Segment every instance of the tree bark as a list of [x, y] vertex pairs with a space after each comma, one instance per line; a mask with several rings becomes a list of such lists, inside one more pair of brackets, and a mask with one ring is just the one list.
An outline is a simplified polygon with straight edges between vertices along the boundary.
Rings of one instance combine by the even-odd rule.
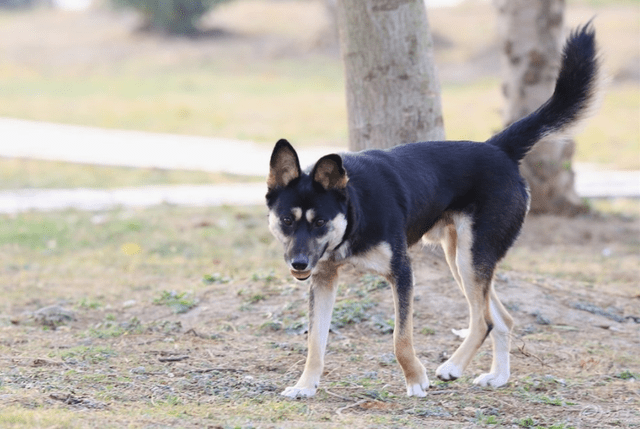
[[[534, 111], [551, 96], [559, 70], [563, 40], [565, 0], [493, 0], [498, 12], [498, 32], [502, 44], [503, 94], [506, 99], [506, 106], [503, 119], [506, 126]], [[574, 175], [571, 165], [575, 144], [572, 140], [556, 139], [543, 139], [537, 143], [529, 154], [522, 161], [520, 169], [523, 176], [528, 181], [531, 192], [531, 213], [549, 213], [565, 215], [574, 215], [588, 210], [574, 191]]]
[[337, 6], [341, 51], [345, 69], [350, 149], [355, 151], [370, 148], [387, 148], [403, 143], [444, 139], [444, 129], [440, 97], [440, 89], [433, 60], [433, 46], [423, 0], [338, 0]]

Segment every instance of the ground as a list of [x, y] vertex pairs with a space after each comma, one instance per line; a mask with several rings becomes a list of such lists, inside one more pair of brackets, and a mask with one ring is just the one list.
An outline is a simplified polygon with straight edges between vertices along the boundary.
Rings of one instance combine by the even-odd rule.
[[[279, 396], [279, 392], [296, 381], [304, 365], [307, 285], [288, 277], [278, 246], [268, 235], [263, 208], [178, 209], [166, 207], [141, 211], [94, 214], [71, 212], [55, 215], [30, 214], [4, 218], [0, 237], [13, 233], [13, 245], [2, 245], [1, 294], [6, 297], [0, 312], [0, 396], [2, 403], [0, 426], [7, 427], [224, 427], [521, 427], [640, 427], [640, 289], [640, 220], [616, 215], [590, 215], [571, 219], [545, 216], [528, 217], [521, 239], [498, 270], [496, 289], [516, 321], [511, 350], [512, 378], [505, 388], [489, 389], [473, 386], [471, 380], [490, 366], [490, 346], [485, 344], [462, 378], [452, 383], [440, 383], [433, 372], [460, 342], [450, 329], [467, 327], [467, 307], [438, 249], [412, 249], [416, 280], [415, 331], [417, 352], [433, 383], [426, 398], [406, 398], [402, 374], [392, 353], [393, 308], [389, 286], [378, 278], [348, 269], [342, 274], [321, 388], [313, 399], [291, 400]], [[38, 262], [27, 262], [35, 253], [40, 255]], [[38, 227], [49, 233], [38, 237]]]

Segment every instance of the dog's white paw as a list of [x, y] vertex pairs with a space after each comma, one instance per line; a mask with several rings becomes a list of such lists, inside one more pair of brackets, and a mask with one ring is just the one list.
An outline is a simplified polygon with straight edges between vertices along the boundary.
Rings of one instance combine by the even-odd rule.
[[429, 382], [427, 377], [426, 382], [410, 384], [407, 384], [407, 396], [426, 397], [428, 393], [426, 392], [429, 387]]
[[463, 369], [453, 363], [449, 360], [444, 363], [437, 368], [436, 373], [438, 378], [444, 381], [452, 381], [458, 379], [462, 375]]
[[475, 384], [484, 387], [492, 387], [496, 388], [505, 385], [508, 381], [509, 377], [509, 373], [504, 374], [496, 373], [486, 373], [477, 377], [473, 382]]
[[317, 388], [304, 388], [293, 386], [287, 388], [280, 394], [283, 396], [288, 397], [293, 399], [301, 397], [302, 398], [306, 398], [314, 396], [316, 392]]
[[466, 339], [469, 334], [470, 330], [467, 328], [463, 329], [451, 329], [452, 333], [462, 339]]

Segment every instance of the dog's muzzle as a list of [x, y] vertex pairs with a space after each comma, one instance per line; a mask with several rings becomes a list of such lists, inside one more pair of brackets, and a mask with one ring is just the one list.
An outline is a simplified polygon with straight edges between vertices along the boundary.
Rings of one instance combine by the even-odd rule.
[[299, 281], [303, 281], [307, 279], [311, 276], [311, 270], [299, 271], [300, 270], [291, 269], [290, 271], [293, 276]]
[[303, 254], [299, 254], [291, 260], [290, 266], [291, 266], [290, 273], [297, 279], [301, 281], [308, 279], [311, 275], [311, 271], [309, 265], [309, 258]]

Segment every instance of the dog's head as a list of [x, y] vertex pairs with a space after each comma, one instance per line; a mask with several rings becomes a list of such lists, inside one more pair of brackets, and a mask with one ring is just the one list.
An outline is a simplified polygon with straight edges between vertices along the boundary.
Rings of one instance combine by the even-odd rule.
[[270, 171], [267, 179], [268, 191], [266, 197], [269, 210], [269, 227], [272, 233], [284, 246], [284, 257], [293, 276], [300, 281], [310, 277], [320, 259], [331, 254], [342, 242], [347, 228], [347, 186], [348, 178], [340, 156], [333, 154], [322, 157], [308, 173], [301, 171], [298, 156], [293, 147], [285, 140], [280, 140], [275, 145], [270, 162]]

